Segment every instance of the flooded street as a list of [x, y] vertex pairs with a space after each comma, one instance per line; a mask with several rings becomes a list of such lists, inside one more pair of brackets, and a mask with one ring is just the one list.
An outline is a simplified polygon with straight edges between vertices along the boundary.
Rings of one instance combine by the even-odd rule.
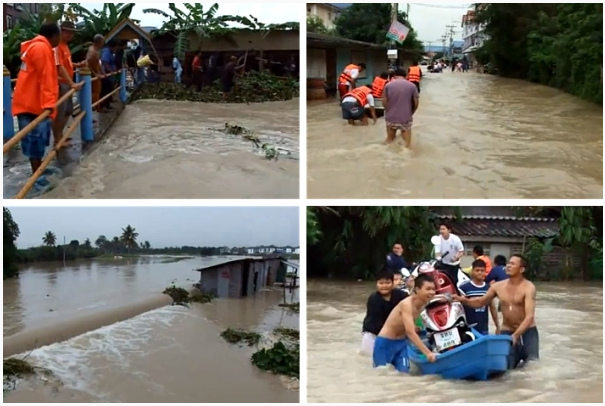
[[[54, 375], [46, 380], [37, 379], [20, 382], [17, 389], [5, 395], [4, 402], [152, 402], [181, 403], [220, 402], [298, 402], [297, 383], [262, 372], [250, 363], [251, 349], [243, 349], [226, 343], [218, 334], [228, 327], [246, 328], [264, 333], [265, 339], [270, 341], [272, 330], [279, 326], [298, 329], [298, 315], [277, 306], [284, 296], [280, 289], [267, 289], [248, 299], [219, 299], [208, 305], [192, 305], [190, 309], [179, 306], [163, 306], [132, 318], [90, 331], [63, 342], [36, 349], [29, 354], [28, 361], [37, 366], [49, 369]], [[193, 269], [212, 264], [213, 258], [197, 258], [171, 262], [166, 258], [155, 257], [130, 260], [75, 262], [62, 269], [61, 264], [35, 264], [22, 271], [20, 280], [4, 282], [4, 337], [44, 326], [63, 325], [76, 317], [94, 319], [99, 312], [113, 309], [117, 321], [128, 304], [156, 295], [172, 282], [187, 288], [199, 278]], [[232, 390], [236, 381], [238, 390]], [[49, 312], [51, 305], [56, 311]]]
[[384, 118], [374, 126], [353, 128], [346, 125], [336, 101], [308, 104], [308, 198], [482, 198], [601, 199], [603, 195], [603, 109], [554, 89], [522, 81], [505, 79], [486, 74], [446, 72], [442, 74], [426, 74], [422, 84], [419, 109], [415, 117], [413, 151], [404, 151], [401, 145], [387, 147], [382, 144], [386, 137]]
[[[57, 199], [71, 198], [80, 199], [128, 199], [175, 198], [198, 199], [241, 198], [297, 198], [299, 194], [299, 99], [286, 102], [241, 105], [156, 101], [139, 101], [129, 104], [105, 137], [73, 172], [73, 175], [61, 181], [57, 187], [42, 197]], [[229, 135], [224, 132], [226, 122], [252, 130], [262, 143], [292, 151], [292, 155], [280, 157], [277, 162], [267, 160], [253, 144], [238, 135]]]
[[536, 317], [540, 335], [540, 361], [528, 365], [525, 369], [509, 372], [505, 376], [486, 382], [465, 382], [444, 380], [435, 376], [403, 376], [391, 371], [373, 369], [371, 358], [359, 354], [361, 339], [361, 327], [368, 295], [376, 288], [373, 283], [336, 282], [315, 280], [308, 283], [307, 325], [308, 329], [308, 402], [335, 403], [353, 402], [392, 403], [510, 403], [514, 402], [529, 403], [545, 402], [560, 403], [601, 403], [603, 399], [603, 327], [602, 286], [538, 284], [538, 305]]

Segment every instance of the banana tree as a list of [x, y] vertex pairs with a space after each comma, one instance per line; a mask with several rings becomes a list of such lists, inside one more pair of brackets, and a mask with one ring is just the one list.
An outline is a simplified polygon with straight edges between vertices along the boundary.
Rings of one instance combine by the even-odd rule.
[[261, 45], [259, 50], [260, 54], [258, 59], [259, 61], [259, 70], [263, 72], [265, 63], [264, 54], [264, 43], [267, 37], [273, 32], [287, 30], [300, 30], [300, 24], [297, 22], [289, 22], [278, 24], [266, 24], [261, 22], [254, 16], [250, 15], [249, 17], [245, 18], [243, 24], [249, 28], [257, 32], [261, 39], [260, 43]]
[[218, 16], [219, 4], [215, 3], [206, 9], [201, 3], [182, 3], [185, 10], [179, 9], [175, 3], [169, 3], [168, 7], [171, 13], [158, 9], [146, 9], [142, 11], [145, 13], [159, 15], [167, 19], [159, 30], [153, 33], [156, 35], [169, 34], [176, 39], [175, 44], [174, 53], [179, 59], [183, 60], [191, 45], [190, 38], [194, 34], [199, 40], [199, 50], [201, 50], [204, 41], [209, 39], [221, 37], [233, 42], [233, 38], [229, 35], [233, 33], [233, 28], [228, 25], [231, 23], [237, 23], [246, 25], [246, 17], [227, 15]]
[[70, 7], [77, 18], [81, 27], [79, 34], [79, 38], [80, 42], [91, 42], [96, 34], [107, 34], [123, 20], [130, 17], [134, 8], [137, 3], [104, 3], [102, 10], [93, 9], [92, 11], [87, 8], [79, 4], [70, 3]]

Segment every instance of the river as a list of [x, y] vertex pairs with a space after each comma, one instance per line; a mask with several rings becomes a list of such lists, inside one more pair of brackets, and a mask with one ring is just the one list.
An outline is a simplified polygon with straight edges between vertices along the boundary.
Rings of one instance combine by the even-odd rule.
[[551, 88], [522, 81], [475, 73], [427, 74], [423, 82], [419, 109], [415, 116], [413, 150], [409, 153], [400, 144], [388, 147], [382, 145], [386, 137], [384, 119], [379, 119], [377, 125], [351, 128], [344, 123], [337, 101], [309, 104], [307, 114], [308, 198], [390, 199], [401, 198], [465, 198], [603, 199], [603, 108]]
[[603, 286], [567, 285], [550, 283], [538, 284], [538, 304], [536, 318], [540, 334], [541, 360], [489, 382], [468, 382], [444, 380], [434, 376], [403, 376], [391, 371], [373, 369], [371, 358], [359, 354], [361, 339], [361, 326], [364, 316], [367, 297], [375, 288], [373, 283], [356, 283], [312, 280], [307, 283], [307, 325], [308, 403], [353, 403], [492, 403], [603, 403]]
[[[299, 159], [300, 105], [299, 98], [290, 101], [248, 104], [217, 104], [146, 100], [139, 100], [128, 105], [103, 138], [75, 165], [61, 167], [63, 179], [50, 179], [57, 187], [39, 197], [49, 199], [241, 199], [249, 198], [278, 199], [290, 199], [299, 197]], [[4, 197], [9, 198], [15, 195], [31, 172], [26, 162], [16, 159], [5, 161], [4, 178]], [[240, 135], [229, 135], [224, 132], [226, 123], [243, 127], [253, 132], [260, 142], [290, 151], [291, 155], [281, 155], [278, 161], [266, 159], [261, 150]]]
[[[37, 378], [19, 382], [16, 390], [5, 393], [4, 402], [125, 402], [197, 403], [216, 402], [298, 403], [298, 383], [262, 372], [250, 363], [251, 349], [229, 345], [219, 337], [220, 332], [229, 327], [260, 331], [270, 343], [272, 330], [279, 326], [299, 329], [298, 315], [279, 307], [283, 294], [281, 289], [265, 289], [253, 297], [242, 299], [218, 299], [208, 305], [192, 305], [190, 309], [179, 306], [164, 306], [129, 319], [90, 331], [65, 341], [33, 350], [26, 358], [34, 365], [49, 369], [54, 375], [47, 379]], [[212, 258], [181, 259], [162, 257], [143, 257], [138, 259], [75, 261], [64, 267], [59, 263], [34, 264], [23, 268], [20, 279], [4, 281], [4, 338], [46, 326], [50, 329], [73, 320], [92, 319], [102, 311], [114, 311], [117, 317], [128, 305], [155, 297], [166, 287], [174, 283], [178, 286], [190, 287], [199, 277], [193, 270], [217, 260]]]

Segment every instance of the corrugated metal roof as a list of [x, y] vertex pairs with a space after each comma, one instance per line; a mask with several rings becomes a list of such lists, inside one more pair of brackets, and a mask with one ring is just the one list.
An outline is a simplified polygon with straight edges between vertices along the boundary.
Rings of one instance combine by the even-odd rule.
[[239, 262], [247, 260], [263, 260], [263, 257], [247, 256], [227, 256], [223, 257], [213, 257], [203, 258], [202, 261], [203, 262], [202, 267], [193, 271], [200, 272], [211, 269], [231, 263], [235, 262]]
[[544, 238], [548, 238], [555, 237], [559, 231], [559, 224], [555, 218], [530, 217], [494, 216], [476, 215], [478, 216], [465, 216], [461, 219], [456, 220], [454, 216], [439, 216], [440, 218], [453, 220], [452, 225], [454, 233], [461, 236], [494, 237], [523, 238], [525, 237]]

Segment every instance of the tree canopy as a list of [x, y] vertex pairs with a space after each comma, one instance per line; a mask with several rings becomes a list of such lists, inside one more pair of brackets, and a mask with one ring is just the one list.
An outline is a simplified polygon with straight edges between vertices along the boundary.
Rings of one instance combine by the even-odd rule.
[[3, 210], [3, 279], [18, 277], [17, 258], [17, 250], [16, 243], [18, 236], [19, 238], [20, 231], [18, 226], [13, 219], [10, 210], [4, 207]]
[[[436, 233], [436, 223], [438, 219], [435, 208], [427, 207], [312, 207], [307, 209], [307, 275], [314, 276], [344, 278], [369, 278], [384, 265], [384, 258], [395, 242], [401, 242], [405, 248], [405, 257], [408, 262], [424, 260], [430, 256], [431, 250], [430, 237]], [[552, 271], [540, 276], [554, 279], [572, 277], [587, 279], [602, 278], [603, 240], [603, 207], [518, 207], [519, 216], [547, 216], [559, 220], [559, 232], [557, 237], [548, 241], [529, 238], [524, 251], [536, 268], [531, 270], [535, 276], [544, 256], [556, 245], [566, 248], [580, 257], [582, 262], [581, 267], [574, 270], [574, 275], [558, 275]], [[454, 209], [457, 218], [461, 217], [461, 209]]]
[[549, 4], [527, 3], [515, 3], [509, 4], [492, 3], [476, 5], [476, 22], [486, 24], [485, 33], [490, 37], [478, 54], [479, 63], [492, 63], [503, 76], [524, 79], [554, 87], [595, 103], [602, 104], [603, 88], [602, 76], [603, 54], [603, 3], [553, 3]]
[[[311, 32], [333, 35], [344, 38], [377, 44], [386, 45], [390, 42], [386, 37], [392, 21], [391, 12], [391, 3], [353, 3], [347, 8], [343, 10], [335, 21], [335, 28], [332, 30], [327, 29], [323, 23], [319, 18], [313, 16], [307, 17], [307, 29]], [[398, 11], [398, 21], [410, 28], [408, 36], [402, 45], [398, 45], [398, 48], [410, 51], [416, 56], [420, 56], [424, 51], [422, 42], [418, 40], [417, 35], [407, 17], [406, 12]]]

